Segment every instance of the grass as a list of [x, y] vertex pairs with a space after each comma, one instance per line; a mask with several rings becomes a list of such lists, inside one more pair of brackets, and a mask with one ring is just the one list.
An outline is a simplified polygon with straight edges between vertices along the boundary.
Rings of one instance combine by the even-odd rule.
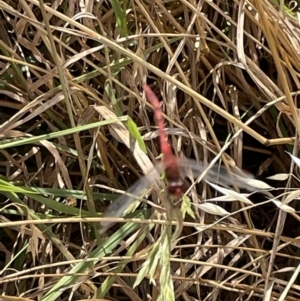
[[[299, 172], [298, 145], [300, 130], [298, 102], [300, 82], [299, 31], [297, 8], [287, 1], [175, 1], [47, 1], [38, 0], [0, 1], [2, 21], [0, 25], [0, 170], [0, 288], [1, 300], [192, 300], [299, 300], [300, 291], [299, 272]], [[258, 181], [257, 185], [270, 185], [274, 189], [248, 192], [234, 187], [229, 190], [190, 178], [191, 187], [185, 197], [171, 206], [162, 180], [142, 197], [147, 201], [130, 207], [126, 218], [114, 218], [116, 224], [101, 236], [99, 232], [102, 213], [115, 198], [151, 170], [161, 156], [151, 107], [145, 100], [141, 87], [145, 79], [161, 100], [170, 144], [176, 155], [207, 163], [214, 160], [229, 169], [250, 171]]]

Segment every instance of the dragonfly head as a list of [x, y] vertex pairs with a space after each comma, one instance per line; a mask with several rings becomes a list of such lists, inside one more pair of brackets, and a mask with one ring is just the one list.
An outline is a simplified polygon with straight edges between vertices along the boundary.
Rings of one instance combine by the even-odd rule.
[[170, 194], [176, 197], [181, 197], [188, 188], [188, 184], [185, 180], [179, 179], [180, 180], [173, 181], [169, 181], [168, 184], [168, 190], [169, 194]]

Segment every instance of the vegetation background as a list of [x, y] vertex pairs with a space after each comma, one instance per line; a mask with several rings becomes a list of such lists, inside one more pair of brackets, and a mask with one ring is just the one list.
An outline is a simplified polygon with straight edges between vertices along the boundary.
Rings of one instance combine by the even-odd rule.
[[[223, 300], [300, 300], [299, 207], [299, 148], [300, 33], [298, 1], [252, 0], [246, 1], [188, 0], [174, 1], [148, 0], [75, 1], [71, 0], [8, 0], [0, 2], [0, 138], [0, 191], [0, 300]], [[219, 156], [219, 162], [231, 168], [246, 170], [276, 189], [246, 195], [252, 204], [247, 206], [242, 201], [245, 195], [236, 189], [235, 202], [224, 199], [217, 204], [232, 214], [223, 217], [200, 210], [197, 204], [221, 195], [206, 183], [198, 184], [191, 180], [191, 193], [181, 201], [182, 228], [173, 220], [174, 228], [168, 225], [173, 215], [161, 203], [167, 197], [163, 191], [154, 189], [148, 203], [135, 208], [128, 217], [136, 218], [129, 223], [122, 219], [104, 234], [98, 234], [101, 215], [110, 202], [150, 170], [160, 154], [152, 110], [142, 94], [141, 84], [145, 79], [162, 101], [170, 143], [176, 155], [207, 162]]]

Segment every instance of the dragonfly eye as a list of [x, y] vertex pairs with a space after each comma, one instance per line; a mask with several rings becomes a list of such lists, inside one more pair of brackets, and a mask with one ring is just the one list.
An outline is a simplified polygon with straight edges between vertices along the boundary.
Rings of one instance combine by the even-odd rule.
[[179, 187], [175, 187], [169, 186], [168, 189], [169, 194], [176, 197], [181, 197], [183, 193], [182, 189]]

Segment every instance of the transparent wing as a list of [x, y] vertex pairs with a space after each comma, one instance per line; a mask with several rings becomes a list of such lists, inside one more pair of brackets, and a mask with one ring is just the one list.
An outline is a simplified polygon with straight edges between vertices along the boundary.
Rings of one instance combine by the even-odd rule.
[[[152, 187], [156, 180], [158, 180], [163, 169], [163, 164], [158, 164], [146, 175], [141, 178], [127, 190], [125, 194], [122, 195], [110, 204], [103, 216], [104, 217], [119, 217], [123, 216], [126, 210], [134, 201], [142, 199], [144, 194]], [[111, 227], [114, 222], [110, 221], [102, 221], [100, 224], [101, 228], [100, 229], [100, 234], [104, 233], [107, 229]]]
[[236, 170], [231, 170], [229, 174], [225, 167], [217, 164], [213, 166], [206, 171], [205, 171], [208, 166], [203, 163], [200, 163], [194, 160], [183, 158], [179, 160], [180, 172], [185, 177], [192, 173], [193, 177], [196, 179], [201, 176], [205, 170], [204, 179], [217, 184], [221, 184], [224, 186], [230, 186], [235, 185], [241, 188], [247, 189], [249, 191], [254, 191], [258, 188], [252, 185], [253, 181], [253, 175]]

